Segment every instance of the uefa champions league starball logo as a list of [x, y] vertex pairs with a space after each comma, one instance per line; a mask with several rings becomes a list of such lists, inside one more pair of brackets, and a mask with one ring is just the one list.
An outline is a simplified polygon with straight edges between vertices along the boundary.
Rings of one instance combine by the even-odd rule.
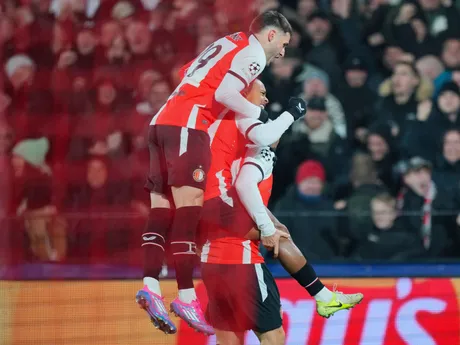
[[249, 71], [253, 76], [257, 74], [260, 70], [260, 64], [259, 64], [255, 62], [254, 62], [249, 65]]

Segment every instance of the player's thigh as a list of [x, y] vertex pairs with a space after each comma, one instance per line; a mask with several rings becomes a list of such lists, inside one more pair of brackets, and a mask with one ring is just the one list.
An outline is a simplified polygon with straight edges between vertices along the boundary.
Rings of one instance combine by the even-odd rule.
[[284, 345], [285, 343], [285, 333], [282, 327], [278, 327], [280, 328], [263, 333], [255, 332], [255, 333], [259, 340], [261, 344], [262, 345]]
[[[282, 325], [282, 318], [280, 294], [275, 280], [265, 264], [255, 264], [255, 269], [257, 277], [258, 290], [256, 295], [257, 307], [256, 321], [253, 330], [258, 333], [263, 334], [279, 329]], [[275, 332], [274, 334], [279, 334]]]
[[240, 286], [234, 283], [235, 275], [241, 272], [241, 267], [244, 271], [244, 265], [233, 265], [213, 264], [203, 263], [201, 267], [202, 273], [202, 278], [206, 288], [208, 296], [208, 303], [206, 313], [206, 319], [214, 328], [223, 331], [238, 333], [251, 329], [251, 326], [238, 308], [239, 307], [238, 300], [247, 296], [242, 295], [244, 282]]
[[243, 332], [239, 332], [225, 331], [217, 329], [215, 329], [216, 336], [217, 340], [216, 345], [244, 345], [244, 337], [245, 333]]
[[168, 175], [168, 185], [174, 187], [175, 191], [175, 199], [179, 199], [181, 194], [184, 194], [186, 198], [195, 198], [201, 195], [201, 198], [206, 185], [207, 174], [209, 170], [211, 161], [210, 141], [209, 136], [206, 132], [183, 127], [169, 126], [163, 126], [161, 136], [161, 142], [165, 153]]
[[158, 132], [159, 126], [150, 126], [149, 129], [148, 139], [149, 155], [149, 171], [144, 188], [151, 193], [151, 207], [161, 207], [165, 205], [166, 196], [169, 192], [169, 188], [167, 184], [168, 175], [167, 170], [167, 164], [164, 150], [159, 140]]

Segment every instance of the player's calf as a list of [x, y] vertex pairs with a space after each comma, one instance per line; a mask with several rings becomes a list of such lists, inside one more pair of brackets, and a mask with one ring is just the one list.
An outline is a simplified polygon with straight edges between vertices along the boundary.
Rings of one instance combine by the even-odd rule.
[[189, 324], [192, 328], [209, 335], [214, 334], [214, 330], [206, 322], [194, 288], [193, 277], [193, 272], [198, 260], [196, 253], [196, 245], [195, 240], [197, 228], [202, 208], [199, 206], [189, 206], [185, 207], [176, 208], [174, 220], [171, 230], [171, 238], [170, 249], [173, 255], [177, 282], [180, 296], [171, 303], [171, 310]]
[[144, 269], [143, 288], [136, 293], [136, 301], [139, 306], [146, 311], [155, 327], [160, 329], [167, 334], [172, 334], [176, 332], [176, 327], [170, 318], [164, 305], [159, 282], [159, 278], [165, 254], [165, 239], [171, 225], [174, 211], [169, 208], [151, 208], [148, 221], [142, 237], [142, 247], [144, 251]]

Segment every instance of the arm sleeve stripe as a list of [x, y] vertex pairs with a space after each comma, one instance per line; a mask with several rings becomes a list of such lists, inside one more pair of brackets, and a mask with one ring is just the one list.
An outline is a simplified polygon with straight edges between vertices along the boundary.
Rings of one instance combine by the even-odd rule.
[[262, 180], [264, 180], [264, 172], [260, 165], [257, 164], [253, 162], [246, 162], [242, 165], [244, 166], [245, 165], [252, 165], [258, 168], [262, 175]]
[[263, 123], [257, 122], [259, 123], [255, 123], [249, 127], [248, 128], [245, 133], [246, 140], [247, 139], [249, 139], [248, 136], [251, 130], [256, 127], [262, 124]]
[[248, 84], [245, 79], [235, 72], [230, 70], [229, 69], [228, 73], [239, 79], [244, 85], [246, 89], [248, 86]]

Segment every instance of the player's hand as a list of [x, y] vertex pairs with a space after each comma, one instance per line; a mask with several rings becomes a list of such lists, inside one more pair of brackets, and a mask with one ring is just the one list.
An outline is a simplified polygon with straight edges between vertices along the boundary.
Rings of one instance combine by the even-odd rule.
[[273, 250], [273, 254], [276, 259], [278, 257], [279, 249], [279, 244], [280, 238], [290, 238], [290, 235], [280, 230], [276, 230], [276, 232], [271, 236], [266, 236], [268, 237], [261, 236], [261, 241], [264, 247], [269, 250]]
[[296, 97], [292, 97], [289, 101], [287, 111], [288, 112], [294, 117], [294, 121], [306, 114], [306, 105], [305, 101], [301, 98]]
[[269, 119], [269, 115], [268, 112], [261, 108], [261, 112], [258, 120], [262, 122], [263, 123], [267, 123]]

